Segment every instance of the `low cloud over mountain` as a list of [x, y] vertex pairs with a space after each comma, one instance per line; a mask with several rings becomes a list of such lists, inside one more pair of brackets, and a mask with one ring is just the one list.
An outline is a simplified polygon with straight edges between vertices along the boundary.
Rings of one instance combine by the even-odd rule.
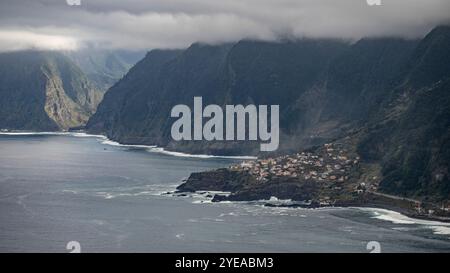
[[250, 38], [266, 40], [274, 40], [287, 37], [328, 37], [350, 39], [357, 39], [362, 37], [399, 36], [410, 38], [421, 37], [436, 25], [450, 23], [450, 2], [446, 0], [382, 0], [382, 6], [369, 6], [365, 0], [281, 0], [277, 1], [265, 0], [230, 0], [226, 1], [194, 0], [189, 1], [175, 0], [155, 0], [151, 1], [133, 0], [129, 1], [113, 0], [81, 0], [81, 6], [69, 6], [65, 0], [24, 0], [22, 1], [0, 1], [0, 51], [6, 51], [28, 49], [74, 49], [90, 45], [103, 48], [124, 49], [178, 48], [185, 47], [194, 42], [218, 43]]

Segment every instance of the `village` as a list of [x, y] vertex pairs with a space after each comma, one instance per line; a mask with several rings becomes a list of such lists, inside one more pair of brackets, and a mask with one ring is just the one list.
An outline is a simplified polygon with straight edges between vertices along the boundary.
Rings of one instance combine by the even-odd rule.
[[320, 206], [327, 206], [334, 205], [336, 194], [344, 192], [349, 192], [355, 196], [359, 196], [369, 192], [373, 197], [386, 199], [384, 200], [388, 202], [397, 202], [404, 203], [403, 206], [411, 208], [415, 216], [421, 216], [426, 215], [431, 216], [436, 214], [449, 216], [450, 208], [450, 204], [442, 203], [440, 208], [434, 204], [426, 203], [411, 199], [389, 195], [378, 192], [379, 177], [371, 176], [363, 181], [357, 177], [352, 178], [352, 174], [360, 167], [361, 161], [360, 157], [356, 154], [351, 152], [344, 143], [335, 143], [326, 143], [314, 151], [306, 151], [290, 155], [247, 161], [230, 166], [230, 170], [247, 172], [255, 177], [258, 183], [266, 183], [278, 178], [289, 178], [318, 183], [320, 187], [324, 189], [321, 196], [318, 201]]
[[[333, 185], [332, 189], [338, 191], [348, 184], [352, 170], [358, 167], [360, 163], [360, 157], [348, 151], [343, 144], [337, 143], [328, 143], [313, 151], [306, 151], [290, 155], [286, 155], [278, 157], [261, 159], [250, 161], [245, 161], [241, 163], [230, 166], [230, 170], [242, 171], [246, 171], [253, 175], [261, 184], [277, 177], [289, 177], [301, 180], [306, 180]], [[368, 185], [365, 183], [351, 183], [353, 192], [357, 194], [363, 194], [366, 190], [377, 191], [377, 183], [371, 183]]]
[[[378, 163], [363, 162], [355, 150], [350, 138], [339, 140], [293, 154], [244, 161], [219, 170], [191, 174], [188, 180], [176, 189], [183, 191], [202, 191], [209, 190], [214, 191], [233, 192], [228, 195], [217, 194], [213, 196], [212, 202], [232, 201], [272, 200], [273, 198], [292, 201], [287, 206], [314, 208], [335, 206], [340, 207], [363, 207], [367, 206], [398, 211], [410, 217], [450, 222], [450, 202], [441, 202], [435, 203], [387, 194], [379, 191], [379, 186], [382, 179], [382, 175]], [[266, 204], [270, 207], [275, 205], [271, 203]]]

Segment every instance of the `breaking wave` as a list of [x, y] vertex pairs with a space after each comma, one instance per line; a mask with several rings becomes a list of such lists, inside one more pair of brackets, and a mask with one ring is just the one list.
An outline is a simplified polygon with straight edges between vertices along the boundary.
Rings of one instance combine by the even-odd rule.
[[385, 209], [373, 208], [357, 208], [357, 209], [371, 213], [373, 215], [372, 218], [391, 222], [395, 224], [412, 225], [418, 225], [422, 227], [428, 228], [432, 230], [434, 234], [445, 235], [450, 235], [450, 223], [441, 222], [437, 221], [425, 220], [411, 218], [398, 212], [393, 211]]

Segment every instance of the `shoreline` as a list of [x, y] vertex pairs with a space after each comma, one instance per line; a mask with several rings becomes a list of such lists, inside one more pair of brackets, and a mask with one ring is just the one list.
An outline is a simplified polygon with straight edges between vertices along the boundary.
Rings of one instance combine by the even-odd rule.
[[[430, 222], [432, 222], [437, 225], [449, 226], [450, 230], [450, 217], [440, 217], [434, 216], [422, 215], [394, 206], [386, 204], [387, 205], [381, 205], [376, 203], [356, 204], [352, 204], [344, 205], [346, 204], [334, 205], [315, 205], [299, 202], [291, 202], [291, 204], [282, 203], [292, 200], [276, 200], [281, 202], [279, 204], [275, 204], [272, 199], [246, 200], [232, 201], [228, 200], [214, 201], [214, 197], [222, 194], [218, 194], [213, 194], [211, 199], [211, 203], [241, 203], [245, 204], [251, 202], [260, 203], [262, 206], [270, 208], [290, 208], [294, 209], [298, 208], [315, 210], [316, 209], [346, 209], [346, 208], [362, 210], [367, 211], [377, 210], [381, 210], [392, 213], [396, 213], [413, 221], [426, 221], [430, 225], [434, 224]], [[175, 193], [184, 195], [187, 192], [180, 191], [176, 191]], [[395, 222], [395, 220], [391, 220], [381, 219], [387, 221]], [[195, 191], [194, 193], [200, 193], [205, 191]], [[419, 223], [413, 222], [416, 224], [421, 224]], [[378, 218], [377, 216], [372, 218]], [[210, 191], [207, 192], [211, 193]]]
[[[367, 200], [363, 202], [352, 200], [350, 202], [338, 200], [336, 204], [328, 204], [324, 205], [319, 202], [314, 202], [311, 204], [298, 204], [284, 205], [286, 204], [276, 205], [268, 203], [264, 205], [275, 207], [297, 207], [314, 209], [317, 208], [365, 208], [384, 209], [395, 212], [414, 219], [428, 221], [435, 221], [441, 223], [450, 223], [450, 217], [444, 217], [426, 214], [427, 213], [418, 213], [413, 209], [396, 205], [394, 201], [411, 202], [411, 200], [396, 195], [390, 202], [388, 197], [383, 196], [384, 200], [380, 202], [380, 200], [372, 200], [372, 202]], [[1, 130], [0, 135], [17, 136], [44, 135], [83, 137], [89, 137], [102, 139], [101, 144], [112, 146], [138, 148], [146, 149], [150, 152], [164, 154], [176, 157], [211, 159], [222, 159], [251, 160], [257, 159], [257, 157], [247, 156], [222, 156], [189, 154], [178, 152], [165, 150], [164, 148], [153, 145], [145, 145], [123, 144], [112, 140], [103, 135], [93, 134], [89, 134], [83, 131], [56, 131], [52, 132], [44, 131], [40, 132], [32, 131], [17, 131]], [[230, 200], [228, 196], [216, 194], [211, 202], [236, 201], [253, 201], [268, 202], [270, 199], [254, 199]], [[177, 192], [185, 192], [178, 190], [178, 188], [190, 181], [185, 182], [177, 187]], [[225, 191], [222, 189], [217, 189], [217, 191]], [[189, 189], [188, 192], [196, 192]], [[197, 191], [202, 191], [205, 189], [201, 189]]]
[[170, 151], [165, 149], [165, 148], [154, 145], [125, 144], [122, 144], [116, 141], [109, 139], [106, 135], [90, 134], [83, 131], [58, 131], [52, 132], [18, 131], [4, 131], [0, 131], [0, 135], [17, 136], [47, 135], [69, 136], [80, 137], [91, 137], [96, 138], [103, 139], [102, 144], [107, 145], [119, 147], [123, 147], [138, 148], [147, 149], [148, 152], [168, 155], [171, 156], [183, 158], [214, 159], [224, 159], [247, 160], [254, 160], [258, 158], [255, 156], [222, 156], [218, 155], [198, 154], [192, 154], [174, 151]]
[[[319, 208], [347, 208], [352, 207], [385, 209], [396, 212], [411, 218], [419, 220], [434, 221], [442, 223], [450, 223], [450, 216], [447, 211], [439, 211], [437, 204], [425, 203], [410, 199], [397, 196], [392, 196], [381, 193], [366, 190], [362, 192], [351, 192], [348, 190], [342, 190], [336, 195], [331, 195], [327, 186], [314, 186], [318, 182], [304, 181], [299, 179], [279, 177], [263, 182], [257, 181], [250, 173], [243, 171], [237, 171], [223, 168], [199, 173], [194, 173], [183, 183], [176, 188], [178, 193], [209, 191], [214, 191], [231, 192], [227, 195], [215, 194], [212, 198], [211, 202], [237, 201], [260, 202], [269, 207], [275, 207], [308, 208], [312, 209]], [[288, 200], [293, 201], [289, 204], [277, 204], [269, 201], [275, 198], [278, 200]]]

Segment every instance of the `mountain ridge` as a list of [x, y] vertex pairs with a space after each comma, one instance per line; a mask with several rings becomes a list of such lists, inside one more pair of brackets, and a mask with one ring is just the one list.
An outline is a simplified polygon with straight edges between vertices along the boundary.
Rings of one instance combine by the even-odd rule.
[[15, 130], [48, 130], [52, 131], [59, 130], [65, 130], [75, 127], [84, 126], [102, 99], [103, 93], [92, 85], [80, 68], [59, 52], [39, 51], [19, 51], [21, 52], [0, 53], [0, 102], [1, 106], [0, 117], [0, 128]]
[[[128, 144], [151, 144], [183, 152], [228, 155], [259, 154], [256, 143], [216, 142], [197, 141], [189, 142], [174, 142], [170, 137], [171, 120], [169, 113], [171, 107], [179, 103], [191, 105], [193, 96], [202, 96], [204, 104], [279, 104], [281, 133], [279, 154], [285, 154], [346, 137], [355, 138], [356, 149], [365, 161], [374, 163], [380, 171], [380, 190], [404, 196], [417, 196], [435, 199], [449, 199], [450, 191], [448, 170], [450, 123], [449, 100], [450, 54], [450, 27], [442, 26], [434, 29], [421, 40], [409, 40], [394, 38], [378, 38], [364, 39], [352, 44], [334, 40], [302, 40], [276, 43], [247, 40], [225, 45], [209, 45], [193, 44], [190, 48], [171, 54], [165, 51], [152, 51], [118, 83], [112, 88], [96, 113], [87, 124], [88, 131], [105, 134], [114, 140]], [[151, 60], [163, 52], [169, 55], [150, 69], [146, 69]]]

